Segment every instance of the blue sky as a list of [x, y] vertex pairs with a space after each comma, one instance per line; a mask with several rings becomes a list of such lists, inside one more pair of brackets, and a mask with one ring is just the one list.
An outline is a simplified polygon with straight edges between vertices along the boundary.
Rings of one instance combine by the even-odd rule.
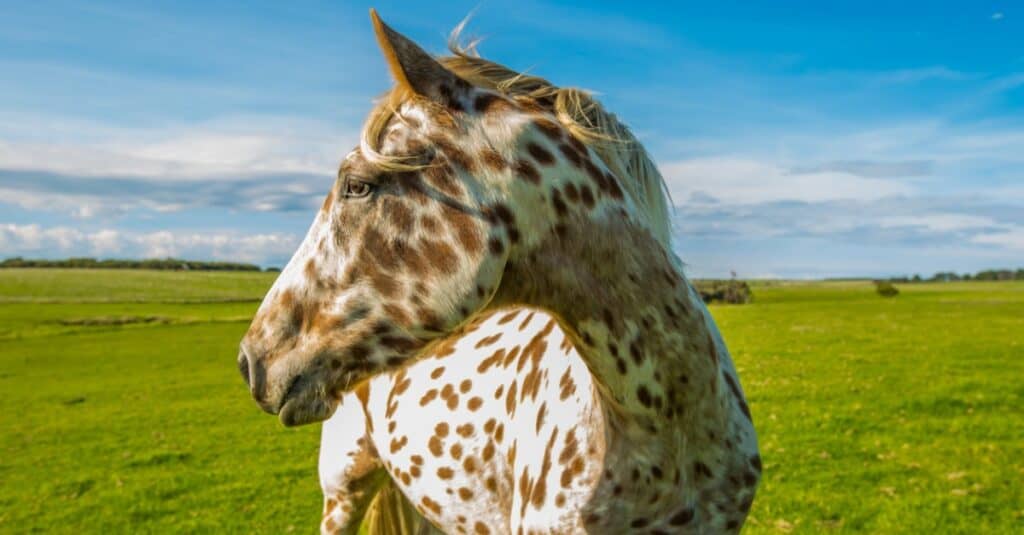
[[487, 2], [421, 2], [1, 2], [0, 11], [0, 256], [61, 257], [75, 254], [108, 257], [175, 256], [249, 261], [282, 266], [307, 228], [342, 156], [353, 146], [372, 99], [390, 86], [368, 22], [367, 9], [375, 5], [386, 20], [433, 52], [442, 53], [447, 32], [476, 7], [467, 34], [484, 37], [483, 56], [564, 84], [592, 89], [639, 134], [660, 166], [675, 200], [676, 250], [695, 276], [799, 277], [860, 276], [1024, 266], [1024, 38], [1024, 4], [1017, 2], [633, 2]]

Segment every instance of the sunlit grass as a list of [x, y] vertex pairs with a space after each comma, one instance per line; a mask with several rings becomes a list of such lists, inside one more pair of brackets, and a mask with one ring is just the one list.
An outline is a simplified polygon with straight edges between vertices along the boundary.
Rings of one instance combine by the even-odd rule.
[[[0, 532], [82, 533], [145, 532], [275, 533], [315, 531], [321, 505], [316, 475], [318, 425], [287, 430], [252, 404], [234, 367], [235, 347], [273, 274], [112, 271], [0, 270]], [[901, 285], [898, 298], [879, 299], [870, 283], [756, 284], [754, 304], [713, 308], [741, 373], [761, 439], [765, 478], [748, 523], [748, 532], [1010, 533], [1024, 530], [1024, 283], [971, 283]], [[121, 321], [154, 317], [160, 321]]]

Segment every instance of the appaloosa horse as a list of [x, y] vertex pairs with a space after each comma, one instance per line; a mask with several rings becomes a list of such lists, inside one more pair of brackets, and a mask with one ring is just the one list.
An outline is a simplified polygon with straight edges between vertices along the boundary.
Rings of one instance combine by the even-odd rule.
[[305, 239], [262, 303], [241, 345], [239, 367], [259, 405], [289, 426], [324, 420], [320, 473], [325, 493], [323, 532], [355, 533], [371, 508], [375, 531], [437, 529], [450, 533], [730, 533], [741, 529], [762, 471], [754, 430], [735, 369], [715, 324], [670, 248], [668, 209], [660, 174], [629, 130], [585, 93], [518, 73], [454, 47], [455, 57], [435, 59], [371, 14], [377, 38], [397, 85], [369, 115], [359, 146], [344, 158], [334, 184]]

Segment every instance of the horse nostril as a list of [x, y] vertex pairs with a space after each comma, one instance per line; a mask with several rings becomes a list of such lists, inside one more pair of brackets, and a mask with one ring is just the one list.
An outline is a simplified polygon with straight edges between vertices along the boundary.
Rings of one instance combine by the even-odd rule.
[[250, 373], [249, 360], [244, 348], [240, 348], [238, 360], [238, 368], [241, 375], [247, 386], [250, 386], [251, 382]]

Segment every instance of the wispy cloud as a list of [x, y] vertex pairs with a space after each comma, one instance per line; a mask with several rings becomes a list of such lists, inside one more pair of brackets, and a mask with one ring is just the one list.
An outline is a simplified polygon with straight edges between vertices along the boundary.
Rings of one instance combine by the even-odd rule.
[[719, 157], [715, 158], [698, 158], [664, 164], [660, 167], [674, 199], [687, 199], [696, 194], [702, 194], [737, 204], [745, 204], [783, 200], [806, 201], [820, 201], [842, 199], [864, 200], [911, 193], [912, 187], [894, 181], [862, 176], [848, 172], [829, 169], [805, 169], [799, 172], [792, 172], [782, 166], [768, 162], [742, 158]]
[[927, 176], [932, 174], [933, 162], [922, 160], [898, 161], [840, 160], [814, 164], [802, 164], [789, 169], [792, 174], [810, 174], [826, 172], [837, 172], [867, 178], [894, 178]]
[[1004, 231], [979, 235], [973, 238], [973, 241], [977, 243], [993, 245], [1020, 252], [1024, 252], [1024, 226], [1017, 226]]

